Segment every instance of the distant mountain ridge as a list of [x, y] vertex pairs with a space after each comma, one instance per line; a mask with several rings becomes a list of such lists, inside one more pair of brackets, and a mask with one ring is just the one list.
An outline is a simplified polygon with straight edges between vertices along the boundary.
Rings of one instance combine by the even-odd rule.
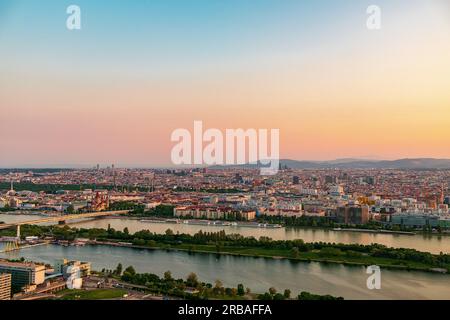
[[[390, 160], [380, 160], [346, 159], [339, 159], [327, 161], [303, 161], [287, 159], [281, 159], [280, 164], [289, 168], [296, 169], [324, 169], [328, 168], [349, 169], [409, 169], [450, 169], [450, 159], [418, 158], [404, 158], [406, 159]], [[256, 168], [260, 167], [259, 163], [257, 164], [234, 165], [226, 166], [213, 166], [209, 168]]]

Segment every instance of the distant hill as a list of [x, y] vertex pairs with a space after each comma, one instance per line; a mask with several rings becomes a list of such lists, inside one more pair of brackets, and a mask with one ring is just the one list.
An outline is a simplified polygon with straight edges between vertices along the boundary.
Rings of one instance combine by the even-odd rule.
[[[450, 159], [417, 158], [413, 159], [383, 160], [370, 160], [348, 159], [340, 159], [328, 161], [302, 161], [287, 159], [281, 159], [280, 162], [282, 166], [286, 166], [293, 169], [313, 169], [338, 168], [345, 169], [343, 168], [352, 169], [352, 168], [359, 169], [371, 169], [369, 168], [378, 169], [450, 169]], [[219, 166], [213, 166], [210, 168], [258, 168], [259, 164], [247, 164], [243, 165]]]

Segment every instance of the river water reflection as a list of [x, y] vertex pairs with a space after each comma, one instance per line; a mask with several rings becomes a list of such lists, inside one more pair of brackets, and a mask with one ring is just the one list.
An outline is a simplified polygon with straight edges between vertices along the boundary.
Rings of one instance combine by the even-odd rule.
[[305, 228], [279, 228], [271, 229], [244, 227], [228, 226], [211, 226], [169, 223], [159, 223], [143, 222], [139, 220], [108, 218], [103, 219], [79, 222], [72, 225], [76, 227], [91, 228], [107, 228], [108, 225], [117, 230], [123, 230], [126, 226], [132, 234], [137, 231], [148, 229], [153, 232], [159, 233], [163, 233], [169, 228], [176, 232], [191, 234], [195, 234], [201, 230], [205, 232], [216, 232], [224, 229], [228, 233], [237, 233], [247, 236], [253, 236], [257, 238], [264, 236], [270, 237], [275, 240], [283, 240], [302, 239], [306, 242], [316, 242], [355, 243], [364, 244], [379, 243], [391, 247], [412, 248], [421, 251], [429, 252], [438, 254], [439, 252], [450, 253], [450, 236], [445, 236], [386, 234], [380, 234], [329, 230]]
[[[45, 245], [5, 254], [0, 254], [2, 258], [17, 258], [24, 257], [30, 260], [53, 264], [56, 259], [65, 258], [90, 261], [94, 269], [99, 270], [104, 268], [113, 269], [120, 263], [126, 266], [133, 265], [138, 272], [151, 272], [161, 276], [166, 270], [170, 270], [177, 277], [185, 277], [190, 272], [195, 272], [204, 281], [213, 283], [217, 279], [222, 280], [226, 286], [235, 286], [239, 283], [243, 283], [255, 292], [263, 292], [273, 285], [279, 290], [290, 289], [296, 294], [301, 291], [342, 296], [348, 299], [450, 299], [450, 276], [432, 273], [382, 270], [382, 290], [369, 290], [366, 286], [367, 275], [364, 268], [330, 264], [295, 262], [284, 260], [245, 257], [219, 256], [212, 254], [191, 254], [180, 252], [172, 252], [99, 246], [73, 247], [65, 247], [53, 245]], [[107, 218], [96, 220], [84, 221], [71, 224], [72, 226], [88, 228], [105, 228], [109, 225], [117, 230], [121, 230], [126, 227], [132, 232], [147, 229], [153, 232], [162, 233], [169, 228], [176, 232], [193, 234], [201, 230], [208, 232], [224, 230], [228, 233], [239, 233], [245, 236], [266, 236], [276, 239], [303, 239], [307, 242], [319, 241], [368, 244], [375, 242], [395, 247], [407, 247], [435, 253], [450, 251], [450, 237], [425, 236], [419, 235], [413, 236], [385, 234], [378, 234], [299, 228], [264, 229], [226, 226], [222, 227], [144, 222], [125, 218]], [[38, 216], [20, 215], [7, 215], [1, 214], [0, 220], [8, 223], [36, 219]]]
[[[420, 251], [429, 252], [437, 254], [441, 252], [450, 253], [450, 236], [422, 235], [380, 234], [361, 232], [338, 231], [307, 228], [283, 228], [269, 229], [231, 226], [213, 226], [167, 223], [154, 223], [124, 218], [103, 218], [103, 219], [79, 221], [70, 223], [70, 226], [88, 228], [106, 228], [109, 226], [118, 230], [123, 230], [126, 226], [131, 233], [146, 229], [158, 233], [163, 233], [169, 228], [176, 232], [191, 234], [195, 234], [201, 230], [205, 232], [216, 232], [224, 229], [228, 233], [237, 233], [247, 236], [253, 236], [257, 238], [264, 236], [270, 237], [275, 240], [283, 240], [302, 239], [306, 242], [316, 242], [355, 243], [364, 244], [379, 243], [389, 247], [412, 248]], [[18, 215], [0, 214], [0, 221], [7, 223], [22, 221], [40, 219], [39, 215]]]
[[320, 294], [330, 294], [348, 299], [450, 299], [450, 276], [432, 273], [382, 270], [382, 288], [378, 290], [369, 290], [366, 286], [367, 275], [364, 267], [353, 267], [331, 264], [296, 262], [285, 260], [246, 257], [220, 256], [213, 254], [207, 254], [176, 252], [170, 252], [159, 250], [136, 249], [102, 246], [66, 247], [54, 245], [46, 245], [21, 250], [17, 252], [0, 255], [0, 257], [15, 258], [25, 257], [26, 259], [53, 264], [58, 259], [65, 258], [88, 261], [92, 262], [93, 269], [100, 270], [104, 268], [113, 269], [121, 262], [125, 267], [132, 265], [139, 272], [149, 272], [162, 276], [165, 271], [170, 270], [175, 277], [184, 278], [191, 272], [195, 272], [201, 280], [212, 283], [217, 279], [222, 280], [225, 286], [236, 286], [239, 282], [251, 288], [253, 292], [264, 292], [273, 286], [280, 291], [286, 288], [291, 289], [293, 294], [297, 294], [301, 291], [307, 291]]

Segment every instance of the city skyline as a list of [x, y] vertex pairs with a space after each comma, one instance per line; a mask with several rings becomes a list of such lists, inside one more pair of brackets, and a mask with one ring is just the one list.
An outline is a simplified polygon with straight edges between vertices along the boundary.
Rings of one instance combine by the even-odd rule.
[[[295, 162], [294, 169], [306, 169], [329, 168], [326, 166], [320, 166], [320, 164], [339, 164], [345, 166], [338, 166], [335, 168], [346, 169], [369, 169], [371, 166], [361, 166], [361, 164], [369, 163], [380, 164], [373, 168], [385, 169], [389, 169], [389, 163], [393, 163], [397, 162], [406, 163], [405, 167], [397, 166], [392, 168], [398, 169], [421, 169], [433, 168], [438, 169], [447, 169], [450, 165], [450, 158], [421, 158], [381, 159], [366, 157], [353, 157], [349, 158], [338, 158], [323, 160], [309, 160], [287, 159], [280, 158], [279, 160], [282, 166], [286, 165], [289, 167]], [[112, 168], [137, 169], [180, 169], [211, 168], [215, 169], [221, 167], [225, 168], [232, 167], [242, 167], [254, 165], [254, 163], [247, 162], [242, 165], [237, 164], [233, 165], [208, 165], [204, 164], [200, 165], [193, 164], [177, 165], [173, 164], [149, 165], [133, 165], [114, 162], [96, 163], [93, 162], [88, 164], [47, 164], [0, 166], [0, 170], [11, 169], [93, 169], [101, 169]], [[308, 167], [302, 168], [298, 166], [303, 164], [316, 164], [319, 166]], [[355, 166], [348, 165], [356, 162]], [[383, 164], [385, 162], [388, 164]]]
[[[0, 0], [0, 306], [17, 305], [18, 301], [41, 301], [52, 306], [46, 309], [29, 308], [30, 317], [68, 314], [74, 303], [103, 301], [95, 310], [117, 314], [116, 308], [128, 316], [137, 310], [120, 307], [126, 300], [171, 317], [214, 318], [292, 315], [311, 307], [312, 314], [336, 313], [336, 308], [317, 308], [317, 302], [325, 305], [346, 299], [349, 312], [376, 300], [379, 311], [387, 313], [381, 302], [427, 300], [450, 300], [450, 0], [107, 0]], [[403, 308], [402, 315], [416, 308]]]
[[238, 1], [197, 1], [189, 4], [178, 1], [134, 2], [125, 8], [117, 0], [104, 5], [83, 0], [75, 3], [81, 7], [82, 30], [70, 31], [65, 28], [67, 1], [56, 4], [47, 1], [39, 3], [2, 0], [0, 4], [0, 39], [1, 43], [0, 106], [7, 119], [0, 128], [1, 167], [89, 166], [113, 162], [120, 166], [139, 167], [170, 166], [170, 133], [177, 128], [191, 128], [194, 120], [201, 120], [210, 128], [280, 128], [280, 155], [283, 159], [328, 160], [339, 158], [401, 159], [406, 158], [449, 158], [450, 115], [449, 104], [450, 44], [446, 40], [450, 29], [449, 6], [447, 1], [376, 1], [382, 11], [382, 29], [374, 31], [366, 28], [366, 9], [371, 1], [351, 2], [318, 1], [307, 3], [292, 1]]

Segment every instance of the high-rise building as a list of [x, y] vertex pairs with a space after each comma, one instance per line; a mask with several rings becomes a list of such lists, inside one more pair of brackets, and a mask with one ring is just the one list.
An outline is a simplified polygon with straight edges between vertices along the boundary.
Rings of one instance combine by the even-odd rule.
[[11, 274], [5, 273], [0, 273], [0, 300], [10, 300], [11, 296]]
[[330, 184], [336, 184], [338, 183], [338, 179], [337, 176], [332, 176], [328, 175], [326, 176], [325, 177], [325, 183]]
[[21, 262], [11, 262], [4, 260], [0, 260], [0, 273], [6, 273], [11, 275], [11, 289], [13, 293], [21, 291], [24, 287], [32, 285], [38, 285], [44, 283], [45, 279], [45, 266], [33, 263]]
[[366, 176], [364, 179], [365, 182], [370, 185], [375, 185], [376, 183], [376, 177], [372, 176]]
[[353, 224], [366, 224], [369, 220], [369, 207], [364, 205], [362, 206], [352, 206], [348, 205], [344, 207], [338, 207], [336, 211], [336, 218], [338, 223]]

